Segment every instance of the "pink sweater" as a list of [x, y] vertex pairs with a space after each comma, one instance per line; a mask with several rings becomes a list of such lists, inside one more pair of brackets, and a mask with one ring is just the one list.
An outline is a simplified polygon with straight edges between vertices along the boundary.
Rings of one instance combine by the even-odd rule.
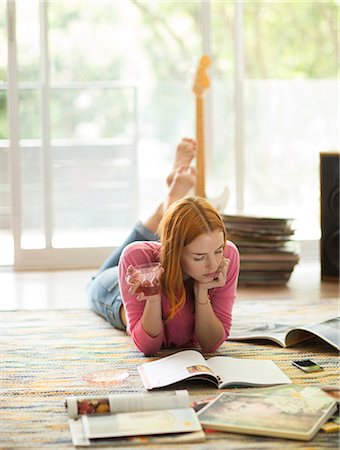
[[[160, 255], [161, 243], [154, 241], [146, 241], [144, 242], [133, 242], [124, 249], [119, 264], [119, 283], [127, 320], [127, 331], [140, 351], [147, 355], [158, 353], [161, 347], [192, 347], [198, 344], [194, 331], [195, 315], [192, 306], [192, 299], [188, 298], [185, 304], [172, 320], [164, 321], [161, 333], [157, 337], [152, 337], [143, 329], [141, 321], [145, 303], [137, 300], [135, 295], [128, 294], [129, 286], [125, 279], [127, 268], [131, 265], [138, 265], [150, 262], [160, 261]], [[225, 341], [229, 334], [232, 320], [232, 309], [235, 298], [239, 269], [239, 253], [236, 246], [229, 240], [225, 249], [225, 257], [230, 259], [226, 283], [223, 287], [213, 289], [210, 294], [211, 304], [216, 315], [223, 325], [224, 331], [220, 339], [212, 348], [203, 350], [207, 352], [213, 352]], [[163, 316], [166, 316], [170, 306], [167, 298], [161, 294]]]

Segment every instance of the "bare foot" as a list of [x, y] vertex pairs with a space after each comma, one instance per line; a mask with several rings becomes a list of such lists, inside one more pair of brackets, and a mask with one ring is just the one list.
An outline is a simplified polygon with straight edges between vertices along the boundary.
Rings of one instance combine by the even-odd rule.
[[192, 139], [188, 138], [183, 138], [179, 145], [177, 146], [175, 159], [172, 171], [169, 175], [166, 180], [168, 187], [172, 184], [173, 179], [176, 172], [181, 166], [189, 166], [191, 162], [196, 155], [196, 141]]
[[153, 233], [157, 233], [158, 227], [164, 213], [168, 209], [171, 204], [180, 199], [186, 196], [189, 192], [194, 186], [196, 181], [196, 172], [194, 168], [187, 165], [182, 165], [174, 171], [171, 184], [170, 183], [168, 194], [164, 202], [159, 205], [151, 216], [144, 222], [144, 226]]
[[167, 210], [171, 204], [180, 199], [186, 196], [193, 187], [194, 187], [196, 179], [196, 171], [194, 168], [187, 165], [182, 165], [175, 171], [169, 189], [168, 195], [163, 204], [163, 213]]

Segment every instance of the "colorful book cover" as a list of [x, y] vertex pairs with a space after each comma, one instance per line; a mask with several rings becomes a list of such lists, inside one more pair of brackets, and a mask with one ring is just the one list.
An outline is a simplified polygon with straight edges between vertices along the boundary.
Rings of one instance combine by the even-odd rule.
[[280, 437], [292, 439], [309, 440], [315, 435], [320, 428], [336, 410], [336, 402], [318, 387], [307, 387], [295, 385], [288, 385], [242, 393], [223, 393], [212, 402], [198, 412], [199, 419], [204, 428], [248, 434]]

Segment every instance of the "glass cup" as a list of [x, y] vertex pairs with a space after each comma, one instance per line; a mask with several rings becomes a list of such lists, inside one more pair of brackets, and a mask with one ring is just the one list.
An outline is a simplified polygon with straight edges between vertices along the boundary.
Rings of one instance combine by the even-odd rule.
[[138, 281], [140, 285], [135, 292], [137, 294], [143, 292], [145, 296], [150, 296], [155, 295], [161, 292], [161, 286], [160, 279], [161, 281], [162, 268], [160, 263], [148, 263], [138, 266], [134, 266], [134, 270]]

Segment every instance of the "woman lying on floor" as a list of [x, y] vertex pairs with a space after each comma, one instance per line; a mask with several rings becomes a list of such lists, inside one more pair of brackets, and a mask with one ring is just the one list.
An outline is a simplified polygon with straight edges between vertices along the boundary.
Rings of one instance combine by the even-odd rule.
[[[239, 270], [239, 254], [235, 245], [226, 239], [226, 233], [223, 221], [214, 207], [208, 202], [200, 197], [186, 196], [195, 184], [195, 170], [189, 166], [196, 153], [196, 143], [191, 139], [183, 139], [177, 148], [175, 161], [172, 173], [167, 177], [168, 191], [166, 199], [145, 223], [138, 222], [124, 243], [112, 253], [88, 286], [88, 295], [91, 308], [107, 320], [116, 328], [126, 330], [139, 350], [147, 355], [154, 354], [164, 347], [194, 347], [199, 345], [203, 352], [213, 352], [227, 339], [230, 330]], [[154, 295], [145, 295], [137, 279], [136, 266], [152, 262], [161, 262], [161, 292]]]

